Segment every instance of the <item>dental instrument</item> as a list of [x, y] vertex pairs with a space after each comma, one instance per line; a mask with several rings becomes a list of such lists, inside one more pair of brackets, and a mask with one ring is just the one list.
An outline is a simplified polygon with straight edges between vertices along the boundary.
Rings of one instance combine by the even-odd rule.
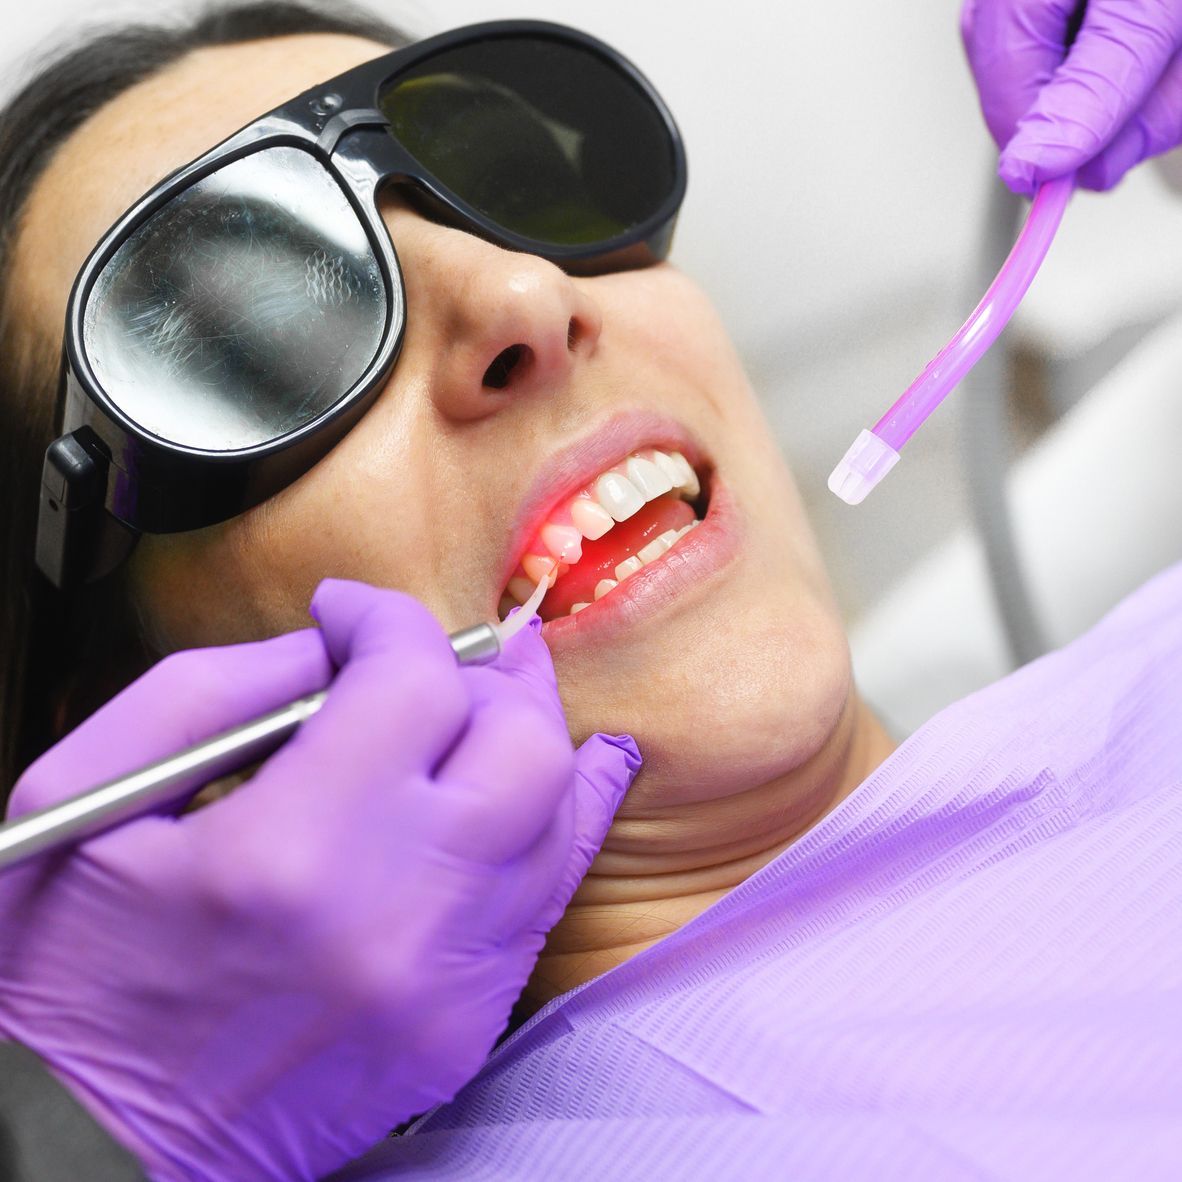
[[[178, 753], [53, 805], [0, 825], [0, 870], [45, 851], [81, 841], [157, 807], [172, 803], [198, 786], [268, 756], [321, 708], [329, 691], [320, 691], [194, 745]], [[449, 641], [460, 665], [483, 665], [495, 660], [506, 643], [533, 619], [550, 584], [544, 578], [519, 610], [503, 621], [478, 624], [450, 634]]]
[[828, 478], [828, 489], [849, 505], [858, 505], [898, 462], [901, 448], [995, 341], [1016, 310], [1039, 269], [1054, 238], [1074, 186], [1074, 173], [1043, 184], [1037, 191], [1025, 223], [1014, 246], [987, 292], [961, 328], [871, 429], [863, 429]]

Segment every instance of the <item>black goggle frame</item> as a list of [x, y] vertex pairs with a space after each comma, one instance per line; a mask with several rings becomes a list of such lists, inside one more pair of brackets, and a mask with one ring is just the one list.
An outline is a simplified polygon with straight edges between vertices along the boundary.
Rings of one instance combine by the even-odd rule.
[[[58, 408], [59, 437], [47, 450], [43, 471], [36, 563], [56, 587], [64, 588], [108, 574], [127, 557], [142, 533], [177, 533], [229, 519], [264, 501], [307, 471], [355, 425], [387, 380], [398, 358], [405, 324], [405, 292], [395, 252], [377, 205], [378, 192], [389, 184], [406, 185], [431, 216], [508, 249], [539, 256], [576, 275], [647, 266], [666, 257], [687, 180], [685, 153], [679, 132], [665, 104], [644, 76], [614, 49], [582, 32], [545, 21], [495, 21], [457, 29], [378, 57], [307, 91], [246, 127], [156, 185], [108, 230], [77, 276], [68, 305]], [[365, 229], [387, 288], [387, 318], [380, 347], [362, 378], [328, 410], [279, 438], [232, 452], [180, 446], [143, 430], [105, 394], [89, 363], [84, 345], [84, 313], [94, 282], [123, 243], [155, 213], [190, 186], [228, 164], [266, 148], [284, 145], [307, 150], [337, 181]], [[630, 79], [664, 121], [673, 158], [673, 183], [667, 198], [651, 216], [618, 237], [579, 246], [556, 246], [511, 233], [442, 184], [396, 140], [377, 98], [403, 71], [444, 50], [504, 37], [556, 40], [597, 54]]]

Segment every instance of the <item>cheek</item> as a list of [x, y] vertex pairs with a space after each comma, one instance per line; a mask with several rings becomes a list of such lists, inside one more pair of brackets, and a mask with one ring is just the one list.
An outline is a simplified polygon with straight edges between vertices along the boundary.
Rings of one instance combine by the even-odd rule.
[[712, 304], [696, 284], [668, 263], [656, 267], [602, 276], [590, 281], [613, 315], [606, 320], [621, 319], [632, 342], [663, 371], [690, 377], [708, 393], [713, 387], [721, 398], [735, 380], [745, 383], [739, 359]]
[[688, 392], [667, 408], [698, 428], [728, 480], [743, 489], [747, 511], [767, 518], [790, 535], [817, 588], [827, 593], [827, 580], [799, 492], [732, 343], [708, 298], [692, 281], [667, 264], [660, 267], [595, 280], [610, 286], [613, 310], [626, 316], [640, 355], [654, 364], [654, 373], [673, 377], [671, 388]]
[[264, 506], [227, 523], [191, 533], [144, 538], [138, 547], [132, 565], [132, 592], [151, 642], [162, 653], [200, 646], [242, 643], [311, 625], [306, 608], [318, 578], [310, 569], [303, 575], [290, 546], [284, 546], [283, 531], [274, 527], [273, 515]]
[[422, 438], [409, 399], [380, 400], [340, 443], [311, 470], [263, 504], [223, 524], [192, 533], [143, 539], [134, 559], [134, 589], [143, 617], [162, 650], [246, 641], [309, 626], [308, 603], [318, 583], [325, 577], [348, 578], [405, 590], [430, 603], [434, 601], [431, 531], [420, 511], [426, 477], [412, 459], [434, 454]]

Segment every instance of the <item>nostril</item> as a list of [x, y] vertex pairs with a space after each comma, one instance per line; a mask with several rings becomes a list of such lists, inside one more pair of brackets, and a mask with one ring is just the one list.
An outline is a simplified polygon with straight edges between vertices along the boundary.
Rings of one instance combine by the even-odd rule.
[[507, 386], [514, 372], [527, 364], [532, 357], [532, 351], [528, 346], [521, 344], [514, 344], [503, 350], [496, 356], [486, 370], [482, 381], [485, 388], [502, 389]]

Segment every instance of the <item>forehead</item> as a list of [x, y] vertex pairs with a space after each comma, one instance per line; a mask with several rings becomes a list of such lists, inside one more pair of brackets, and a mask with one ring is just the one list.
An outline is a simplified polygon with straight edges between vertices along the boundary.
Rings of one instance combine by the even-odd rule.
[[197, 49], [158, 74], [125, 91], [95, 113], [59, 147], [35, 185], [26, 204], [14, 252], [9, 299], [15, 300], [25, 323], [52, 338], [59, 334], [74, 277], [104, 231], [141, 195], [164, 176], [198, 156], [246, 124], [303, 90], [358, 64], [389, 51], [389, 47], [361, 38], [332, 34], [308, 34]]

